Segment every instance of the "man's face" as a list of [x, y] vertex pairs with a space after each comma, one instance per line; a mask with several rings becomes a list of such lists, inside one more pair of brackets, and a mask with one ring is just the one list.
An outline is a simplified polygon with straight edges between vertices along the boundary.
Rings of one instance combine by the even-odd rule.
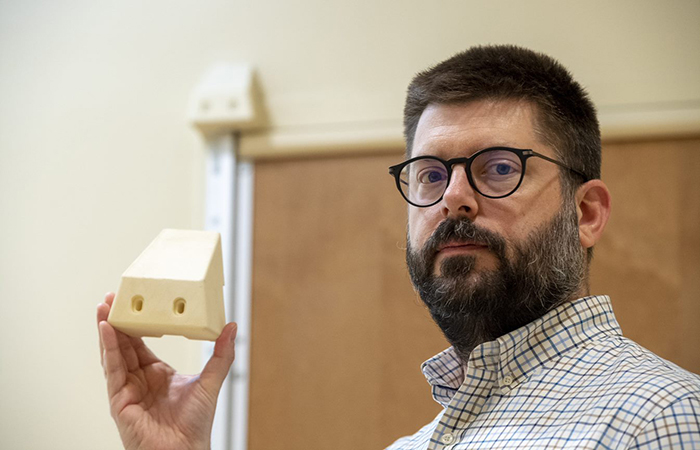
[[[499, 336], [532, 321], [554, 306], [580, 293], [585, 272], [585, 254], [578, 240], [577, 212], [572, 199], [563, 203], [558, 166], [538, 158], [529, 158], [523, 183], [514, 194], [504, 198], [490, 199], [479, 195], [470, 187], [463, 165], [454, 167], [452, 178], [442, 200], [435, 205], [425, 208], [409, 207], [409, 227], [407, 261], [413, 282], [437, 323], [463, 358], [479, 343]], [[557, 158], [553, 150], [542, 143], [534, 131], [534, 109], [526, 102], [504, 101], [479, 101], [454, 105], [430, 105], [421, 116], [416, 132], [412, 156], [432, 155], [447, 159], [468, 156], [484, 148], [498, 146], [532, 149], [547, 156]]]

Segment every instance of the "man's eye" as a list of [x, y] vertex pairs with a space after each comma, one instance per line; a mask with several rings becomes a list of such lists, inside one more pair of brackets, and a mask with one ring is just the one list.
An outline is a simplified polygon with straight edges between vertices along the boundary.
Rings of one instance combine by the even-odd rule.
[[501, 162], [499, 163], [493, 163], [486, 167], [485, 174], [487, 176], [502, 176], [513, 175], [518, 171], [518, 167], [514, 164], [509, 162]]
[[440, 182], [446, 179], [446, 174], [442, 171], [434, 169], [425, 169], [419, 173], [417, 178], [420, 183], [424, 184], [428, 184]]
[[506, 164], [498, 164], [495, 169], [498, 174], [501, 175], [505, 175], [510, 173], [513, 169], [512, 167]]

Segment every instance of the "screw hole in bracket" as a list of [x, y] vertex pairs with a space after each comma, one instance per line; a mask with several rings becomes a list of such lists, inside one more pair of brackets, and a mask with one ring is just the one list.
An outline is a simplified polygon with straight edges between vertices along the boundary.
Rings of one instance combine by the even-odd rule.
[[144, 303], [144, 298], [140, 295], [136, 295], [132, 297], [131, 301], [132, 311], [136, 313], [140, 313], [143, 309]]
[[173, 310], [176, 315], [180, 315], [184, 314], [185, 310], [186, 303], [185, 299], [177, 297], [179, 298], [174, 299]]

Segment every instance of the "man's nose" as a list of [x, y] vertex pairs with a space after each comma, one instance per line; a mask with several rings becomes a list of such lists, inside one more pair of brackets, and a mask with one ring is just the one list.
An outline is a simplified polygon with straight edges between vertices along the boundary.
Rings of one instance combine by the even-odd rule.
[[443, 196], [442, 205], [442, 214], [447, 218], [455, 218], [466, 217], [473, 221], [476, 216], [478, 211], [477, 194], [470, 184], [466, 173], [464, 164], [454, 165], [449, 184]]

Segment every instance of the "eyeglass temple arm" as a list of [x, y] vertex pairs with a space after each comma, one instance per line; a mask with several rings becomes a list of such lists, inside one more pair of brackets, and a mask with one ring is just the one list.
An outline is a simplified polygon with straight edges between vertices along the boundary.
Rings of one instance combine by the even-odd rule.
[[397, 183], [402, 183], [400, 184], [408, 185], [408, 183], [403, 180], [400, 179], [398, 175], [400, 172], [397, 171], [397, 167], [393, 166], [389, 167], [389, 174], [396, 179]]
[[570, 167], [559, 161], [541, 154], [533, 151], [531, 151], [530, 155], [535, 156], [556, 164], [571, 171], [580, 176], [586, 181], [590, 180], [586, 175], [579, 171]]

